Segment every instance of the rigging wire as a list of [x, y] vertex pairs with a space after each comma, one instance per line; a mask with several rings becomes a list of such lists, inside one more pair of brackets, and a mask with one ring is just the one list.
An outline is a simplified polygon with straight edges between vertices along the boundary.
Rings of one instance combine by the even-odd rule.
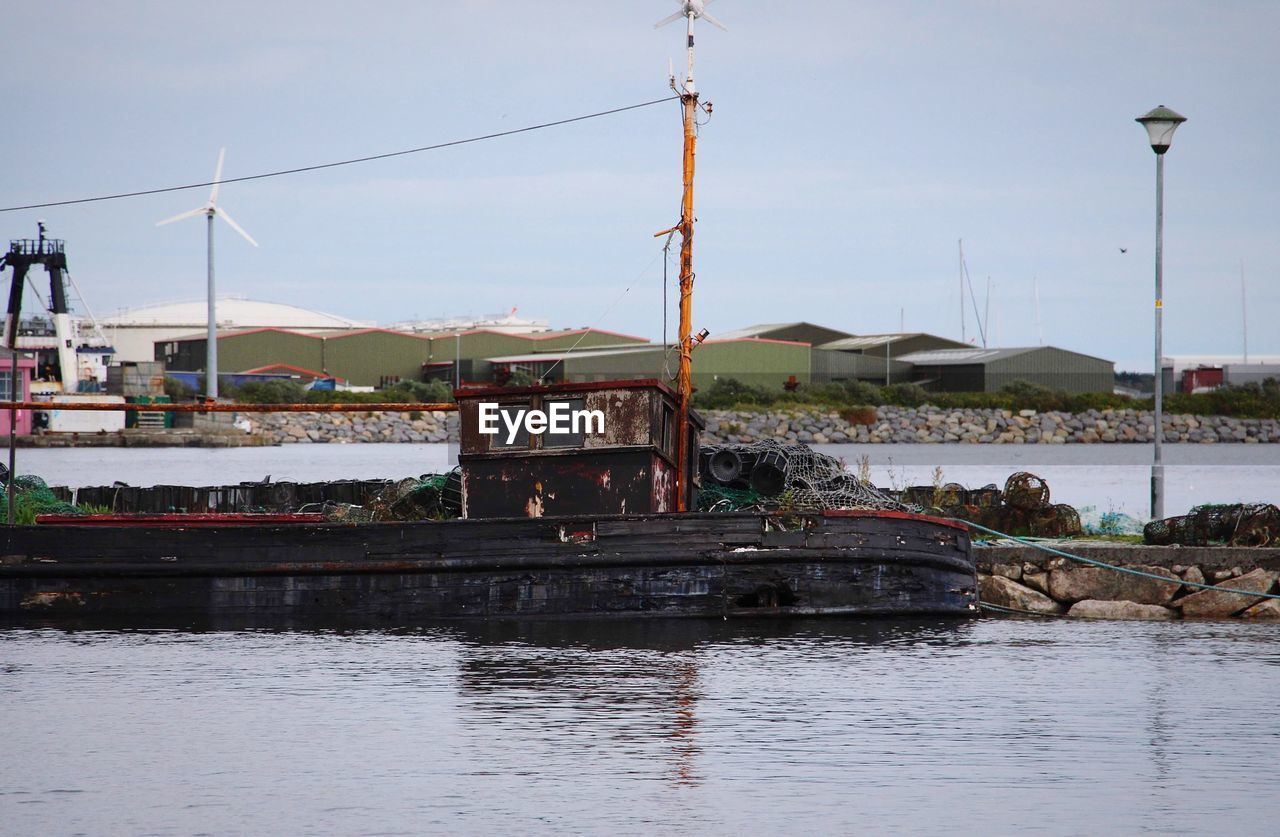
[[246, 176], [168, 187], [157, 188], [83, 198], [46, 202], [0, 208], [0, 212], [9, 212], [114, 200], [201, 188], [215, 185], [251, 181], [338, 167], [402, 156], [457, 146], [565, 125], [655, 105], [680, 98], [678, 96], [669, 96], [664, 98], [569, 118], [537, 124], [516, 129], [397, 151], [326, 163], [298, 167]]
[[592, 323], [585, 328], [576, 342], [559, 358], [538, 377], [539, 384], [543, 383], [553, 370], [563, 361], [565, 356], [573, 352], [590, 333], [603, 322], [606, 317], [626, 295], [631, 290], [631, 286], [641, 279], [649, 270], [660, 255], [661, 251], [654, 256], [636, 276], [622, 291], [595, 319]]

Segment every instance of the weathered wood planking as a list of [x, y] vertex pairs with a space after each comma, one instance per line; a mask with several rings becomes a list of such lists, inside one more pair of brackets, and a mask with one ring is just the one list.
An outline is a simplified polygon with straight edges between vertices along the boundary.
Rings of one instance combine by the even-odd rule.
[[972, 612], [976, 602], [975, 569], [966, 533], [929, 518], [773, 516], [740, 513], [678, 516], [579, 517], [370, 524], [323, 524], [159, 530], [143, 527], [44, 526], [7, 528], [0, 537], [0, 613], [7, 616], [93, 613], [190, 614], [206, 617], [273, 614], [291, 617], [359, 616], [396, 624], [438, 618], [527, 618], [581, 616], [732, 616]]

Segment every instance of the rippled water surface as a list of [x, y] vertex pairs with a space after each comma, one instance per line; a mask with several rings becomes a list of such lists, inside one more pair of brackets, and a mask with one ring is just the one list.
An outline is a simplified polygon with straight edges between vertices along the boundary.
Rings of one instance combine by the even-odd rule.
[[576, 623], [433, 628], [396, 633], [326, 630], [233, 632], [0, 630], [0, 707], [6, 724], [0, 778], [0, 831], [10, 834], [368, 834], [560, 832], [675, 833], [822, 832], [1275, 833], [1280, 743], [1280, 635], [1274, 627], [1234, 624], [1093, 623], [988, 619], [937, 623], [885, 621]]

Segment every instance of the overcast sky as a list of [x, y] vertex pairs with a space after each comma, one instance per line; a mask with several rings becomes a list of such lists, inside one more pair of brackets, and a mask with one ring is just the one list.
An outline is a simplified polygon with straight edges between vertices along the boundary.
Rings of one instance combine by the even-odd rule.
[[[1234, 1], [920, 2], [886, 0], [792, 3], [721, 0], [709, 8], [731, 31], [698, 27], [698, 83], [715, 112], [699, 134], [695, 325], [719, 332], [757, 322], [808, 320], [861, 334], [905, 328], [961, 337], [957, 240], [962, 239], [980, 310], [990, 306], [989, 343], [1009, 346], [1048, 343], [1114, 360], [1121, 369], [1151, 369], [1155, 161], [1136, 116], [1161, 103], [1187, 115], [1166, 160], [1166, 354], [1241, 352], [1240, 264], [1248, 284], [1250, 354], [1280, 354], [1280, 165], [1277, 161], [1280, 3]], [[6, 3], [0, 205], [10, 206], [209, 180], [220, 146], [227, 146], [226, 178], [449, 141], [651, 100], [665, 95], [668, 57], [683, 64], [683, 26], [652, 27], [677, 6], [664, 0], [589, 3], [531, 0], [376, 2], [18, 2]], [[223, 224], [217, 236], [219, 290], [378, 322], [510, 310], [563, 327], [589, 325], [660, 338], [662, 261], [654, 234], [678, 220], [680, 131], [675, 102], [591, 121], [418, 155], [224, 187], [219, 201], [262, 245], [255, 250]], [[39, 217], [67, 244], [71, 271], [95, 312], [204, 296], [204, 220], [157, 227], [154, 222], [204, 203], [207, 189], [84, 205], [0, 213], [5, 238], [30, 236]]]

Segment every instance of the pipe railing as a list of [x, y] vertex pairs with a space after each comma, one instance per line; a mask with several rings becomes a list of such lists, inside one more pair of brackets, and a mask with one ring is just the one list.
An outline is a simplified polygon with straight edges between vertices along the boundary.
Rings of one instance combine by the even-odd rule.
[[121, 403], [99, 402], [50, 402], [34, 401], [14, 402], [0, 401], [0, 410], [25, 410], [47, 412], [64, 410], [83, 411], [200, 413], [258, 413], [281, 412], [291, 413], [308, 412], [332, 413], [345, 412], [419, 412], [457, 411], [457, 403], [421, 403], [403, 402], [381, 403], [321, 403], [317, 404], [299, 403], [253, 404], [214, 402], [210, 403]]

